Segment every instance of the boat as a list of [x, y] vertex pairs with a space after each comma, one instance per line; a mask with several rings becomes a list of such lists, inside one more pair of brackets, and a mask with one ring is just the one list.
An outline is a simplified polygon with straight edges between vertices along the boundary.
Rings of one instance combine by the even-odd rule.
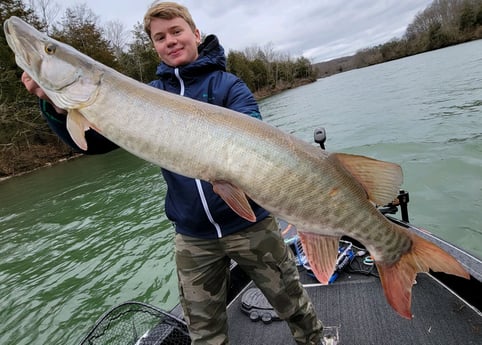
[[[408, 208], [409, 194], [402, 190], [394, 202], [378, 208], [388, 219], [433, 242], [456, 258], [470, 274], [469, 280], [437, 272], [418, 274], [412, 292], [412, 320], [401, 318], [386, 302], [376, 269], [368, 251], [359, 243], [347, 237], [341, 238], [336, 269], [328, 285], [319, 284], [307, 263], [294, 226], [280, 220], [280, 230], [296, 257], [301, 280], [311, 298], [320, 319], [324, 323], [323, 342], [328, 345], [378, 345], [435, 344], [439, 345], [466, 344], [482, 345], [482, 261], [468, 252], [409, 222]], [[127, 301], [105, 312], [86, 333], [78, 343], [82, 345], [152, 345], [191, 344], [186, 324], [183, 319], [180, 304], [168, 311], [153, 305], [135, 301]], [[279, 319], [276, 313], [260, 291], [236, 263], [232, 261], [230, 288], [228, 295], [228, 316], [230, 345], [290, 345], [295, 343], [286, 323]], [[315, 140], [323, 150], [327, 132], [323, 128], [315, 130]]]

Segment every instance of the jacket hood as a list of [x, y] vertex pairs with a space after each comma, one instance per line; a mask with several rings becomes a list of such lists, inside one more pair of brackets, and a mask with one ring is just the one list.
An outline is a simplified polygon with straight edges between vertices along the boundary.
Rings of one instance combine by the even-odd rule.
[[[198, 50], [199, 55], [196, 61], [186, 65], [177, 67], [184, 79], [193, 76], [199, 76], [200, 73], [205, 72], [203, 73], [219, 70], [226, 71], [226, 59], [224, 49], [220, 44], [218, 38], [214, 35], [210, 35], [205, 38], [202, 44], [199, 45]], [[158, 66], [156, 74], [161, 78], [169, 78], [174, 77], [174, 72], [175, 68], [167, 65], [162, 62]]]

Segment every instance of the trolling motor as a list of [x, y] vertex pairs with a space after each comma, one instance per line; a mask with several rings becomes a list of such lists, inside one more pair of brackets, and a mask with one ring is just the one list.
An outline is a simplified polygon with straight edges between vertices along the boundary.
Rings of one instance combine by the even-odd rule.
[[325, 150], [326, 132], [324, 128], [322, 127], [315, 129], [314, 134], [314, 141], [320, 145], [321, 149]]

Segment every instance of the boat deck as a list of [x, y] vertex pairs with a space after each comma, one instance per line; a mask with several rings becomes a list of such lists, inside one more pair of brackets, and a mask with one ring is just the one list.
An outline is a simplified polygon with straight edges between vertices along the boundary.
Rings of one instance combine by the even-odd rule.
[[[326, 345], [419, 345], [451, 345], [455, 344], [482, 345], [482, 261], [422, 230], [410, 227], [414, 231], [434, 242], [457, 258], [472, 276], [468, 280], [440, 273], [418, 274], [412, 290], [412, 320], [407, 320], [398, 315], [389, 305], [383, 293], [375, 266], [365, 260], [368, 253], [357, 255], [340, 271], [337, 279], [331, 285], [320, 285], [312, 275], [303, 266], [299, 266], [301, 280], [311, 298], [319, 317], [325, 325], [324, 337]], [[120, 304], [104, 314], [81, 341], [80, 345], [132, 344], [129, 339], [137, 339], [136, 345], [189, 344], [190, 341], [185, 324], [182, 320], [182, 310], [179, 304], [169, 314], [154, 306], [132, 301]], [[231, 269], [231, 284], [228, 296], [231, 302], [228, 307], [229, 340], [231, 345], [295, 345], [287, 324], [276, 319], [276, 314], [245, 273], [233, 261]], [[262, 322], [260, 316], [269, 314], [272, 322]]]
[[[363, 275], [355, 273], [343, 273], [333, 284], [326, 286], [315, 286], [306, 288], [312, 300], [319, 317], [328, 328], [328, 344], [368, 345], [373, 344], [399, 345], [412, 344], [436, 345], [445, 344], [482, 344], [482, 314], [476, 309], [471, 307], [432, 276], [428, 274], [418, 274], [417, 283], [413, 288], [412, 305], [413, 320], [407, 320], [398, 315], [386, 302], [379, 279], [374, 276]], [[266, 324], [261, 321], [253, 322], [241, 309], [242, 298], [238, 297], [233, 301], [228, 310], [230, 330], [229, 332], [230, 344], [237, 345], [286, 345], [295, 344], [286, 322], [276, 321]], [[302, 273], [302, 280], [305, 285], [315, 283], [314, 279]], [[330, 336], [337, 336], [339, 341], [330, 341]], [[248, 288], [254, 288], [251, 282]]]

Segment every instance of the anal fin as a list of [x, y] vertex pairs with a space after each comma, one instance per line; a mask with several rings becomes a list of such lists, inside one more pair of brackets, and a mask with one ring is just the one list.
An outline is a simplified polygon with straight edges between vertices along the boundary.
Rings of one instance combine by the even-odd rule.
[[226, 181], [212, 181], [214, 192], [218, 194], [230, 207], [234, 211], [241, 217], [251, 222], [256, 222], [256, 216], [254, 213], [244, 192], [239, 188]]
[[328, 284], [329, 280], [334, 272], [338, 255], [340, 237], [321, 236], [317, 234], [298, 231], [303, 247], [303, 249], [313, 272], [320, 283], [324, 284]]

